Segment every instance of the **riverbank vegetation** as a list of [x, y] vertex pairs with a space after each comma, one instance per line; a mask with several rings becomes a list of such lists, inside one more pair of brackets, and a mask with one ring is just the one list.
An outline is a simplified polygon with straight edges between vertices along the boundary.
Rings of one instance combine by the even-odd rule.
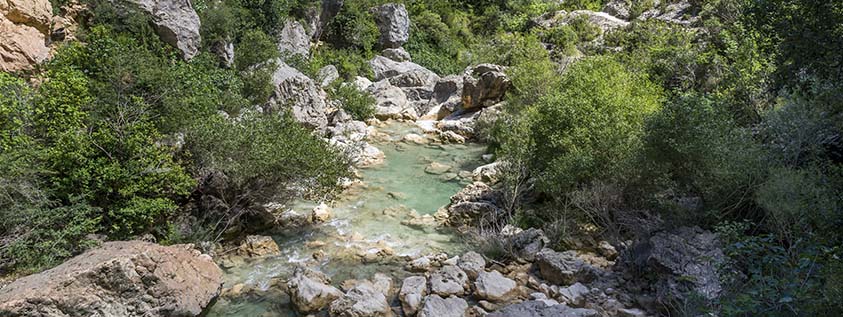
[[[514, 225], [543, 228], [561, 249], [587, 237], [621, 243], [666, 227], [697, 225], [718, 233], [729, 261], [722, 271], [727, 289], [717, 302], [677, 303], [689, 315], [718, 311], [723, 316], [826, 315], [841, 311], [843, 264], [843, 164], [843, 6], [839, 2], [714, 0], [689, 2], [696, 19], [687, 25], [654, 20], [635, 20], [627, 26], [605, 32], [584, 19], [549, 30], [535, 26], [534, 19], [552, 10], [602, 9], [602, 1], [427, 1], [406, 1], [412, 22], [409, 42], [405, 46], [415, 62], [440, 74], [459, 74], [469, 65], [486, 62], [505, 65], [514, 87], [508, 95], [502, 119], [481, 133], [499, 159], [509, 163], [503, 183]], [[274, 0], [203, 0], [192, 3], [202, 20], [203, 49], [188, 63], [158, 38], [142, 15], [115, 15], [106, 1], [90, 0], [92, 12], [81, 26], [79, 43], [64, 44], [36, 74], [0, 74], [0, 273], [37, 271], [61, 262], [101, 239], [123, 239], [151, 235], [163, 243], [216, 239], [251, 208], [304, 195], [324, 197], [337, 192], [336, 179], [348, 176], [350, 163], [319, 137], [294, 122], [289, 115], [267, 116], [254, 110], [269, 99], [273, 91], [271, 80], [278, 54], [275, 41], [285, 20], [304, 20], [318, 2]], [[335, 65], [342, 79], [373, 76], [367, 61], [377, 54], [378, 28], [368, 8], [387, 1], [348, 1], [327, 24], [307, 60], [288, 59], [308, 76], [328, 65]], [[345, 85], [327, 89], [358, 120], [372, 117], [372, 99]], [[230, 67], [210, 52], [213, 46], [234, 42], [236, 60]], [[639, 15], [654, 2], [632, 0], [632, 15]]]

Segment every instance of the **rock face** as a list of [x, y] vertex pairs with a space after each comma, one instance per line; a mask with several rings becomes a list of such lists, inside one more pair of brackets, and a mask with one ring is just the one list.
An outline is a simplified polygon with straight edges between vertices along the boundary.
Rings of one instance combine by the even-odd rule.
[[445, 299], [437, 295], [430, 295], [425, 298], [423, 309], [419, 312], [418, 317], [464, 317], [468, 308], [468, 304], [464, 299], [452, 296]]
[[668, 231], [658, 232], [646, 241], [640, 243], [633, 247], [634, 261], [640, 268], [646, 272], [656, 273], [659, 278], [654, 289], [658, 289], [664, 297], [682, 298], [687, 291], [694, 291], [710, 299], [716, 298], [721, 292], [721, 286], [719, 276], [716, 268], [722, 264], [725, 258], [714, 233], [695, 227], [683, 227]]
[[548, 281], [560, 285], [569, 285], [578, 282], [588, 282], [594, 279], [594, 269], [577, 257], [575, 252], [571, 251], [565, 252], [557, 252], [550, 249], [544, 249], [536, 255], [536, 263], [538, 266], [542, 277]]
[[288, 19], [285, 23], [278, 37], [278, 50], [283, 54], [290, 56], [296, 55], [303, 56], [308, 56], [310, 48], [310, 38], [302, 24], [292, 19]]
[[565, 305], [555, 305], [549, 306], [543, 301], [527, 301], [520, 303], [507, 306], [496, 312], [486, 315], [488, 317], [591, 317], [598, 316], [598, 312], [592, 309], [572, 308]]
[[291, 298], [291, 301], [299, 312], [304, 313], [316, 312], [328, 306], [335, 300], [343, 296], [343, 293], [335, 287], [329, 285], [329, 279], [323, 273], [300, 267], [295, 270], [292, 278], [287, 283], [287, 291]]
[[164, 42], [180, 50], [184, 59], [188, 60], [197, 55], [201, 46], [200, 25], [200, 20], [197, 14], [194, 10], [189, 0], [120, 0], [121, 3], [135, 6], [143, 11], [151, 17], [155, 31]]
[[476, 295], [480, 298], [494, 302], [503, 302], [511, 299], [517, 295], [517, 286], [515, 281], [503, 276], [500, 272], [496, 271], [487, 272], [481, 271], [475, 283], [476, 291]]
[[497, 206], [501, 201], [501, 194], [487, 185], [479, 182], [476, 182], [467, 186], [455, 195], [450, 198], [451, 202], [447, 208], [450, 216], [448, 222], [452, 225], [457, 226], [474, 224], [481, 218], [493, 218], [502, 213], [502, 209]]
[[210, 258], [194, 250], [188, 245], [179, 245], [167, 247], [139, 241], [108, 242], [97, 248], [71, 259], [59, 266], [41, 273], [21, 278], [0, 290], [0, 315], [5, 316], [198, 316], [209, 303], [219, 294], [222, 283], [222, 272]]
[[464, 83], [462, 97], [463, 109], [467, 110], [478, 109], [496, 104], [501, 101], [511, 84], [510, 80], [504, 72], [506, 67], [490, 64], [481, 64], [474, 67], [470, 67], [466, 69], [463, 75]]
[[429, 119], [441, 120], [448, 116], [455, 111], [462, 105], [463, 83], [463, 77], [456, 75], [449, 75], [439, 80], [435, 85], [433, 89], [433, 93], [428, 107], [431, 111]]
[[337, 317], [385, 317], [392, 316], [392, 312], [384, 294], [376, 289], [372, 283], [364, 282], [351, 289], [343, 296], [332, 303], [330, 307], [330, 316]]
[[45, 0], [7, 0], [0, 2], [0, 48], [0, 71], [13, 72], [30, 69], [35, 65], [44, 61], [49, 57], [49, 49], [46, 45], [46, 36], [49, 32], [52, 15], [50, 2]]
[[375, 56], [369, 63], [373, 70], [375, 76], [375, 80], [379, 81], [388, 78], [415, 71], [433, 72], [421, 66], [412, 62], [407, 61], [401, 62], [395, 61], [383, 56]]
[[320, 89], [314, 81], [294, 68], [279, 62], [279, 66], [273, 75], [272, 78], [275, 91], [269, 105], [271, 111], [278, 111], [285, 108], [290, 108], [294, 118], [308, 127], [320, 131], [324, 131], [327, 127], [328, 121], [326, 111], [326, 95], [324, 91]]
[[381, 34], [379, 44], [385, 48], [399, 48], [409, 40], [409, 31], [410, 21], [408, 12], [403, 4], [399, 4], [389, 3], [373, 8], [372, 12], [376, 18], [377, 24]]
[[427, 294], [427, 278], [420, 276], [413, 276], [405, 279], [399, 292], [399, 297], [404, 313], [412, 317], [418, 311], [421, 306], [423, 299]]

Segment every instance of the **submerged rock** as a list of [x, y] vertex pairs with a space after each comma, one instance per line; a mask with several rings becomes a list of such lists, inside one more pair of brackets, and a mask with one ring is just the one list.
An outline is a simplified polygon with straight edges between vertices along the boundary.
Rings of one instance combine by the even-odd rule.
[[18, 279], [0, 290], [0, 316], [198, 316], [211, 301], [220, 294], [222, 282], [222, 272], [210, 258], [193, 249], [191, 245], [162, 246], [155, 244], [137, 241], [109, 242], [69, 260], [53, 269]]

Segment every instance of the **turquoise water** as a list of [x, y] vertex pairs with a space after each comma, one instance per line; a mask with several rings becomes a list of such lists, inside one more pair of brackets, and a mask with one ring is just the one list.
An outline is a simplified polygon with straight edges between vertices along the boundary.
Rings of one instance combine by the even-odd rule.
[[[390, 135], [390, 141], [373, 144], [385, 153], [385, 164], [361, 170], [364, 185], [351, 187], [332, 206], [333, 218], [327, 223], [297, 230], [278, 233], [273, 235], [283, 254], [240, 263], [225, 270], [225, 289], [241, 283], [245, 291], [235, 296], [222, 296], [210, 310], [209, 316], [296, 316], [281, 285], [298, 263], [317, 267], [331, 277], [335, 287], [347, 279], [369, 279], [376, 273], [392, 274], [397, 282], [406, 275], [402, 268], [404, 261], [397, 258], [442, 252], [454, 254], [462, 250], [463, 246], [458, 236], [446, 230], [426, 227], [411, 227], [400, 223], [414, 216], [410, 214], [430, 215], [449, 202], [449, 198], [463, 187], [468, 181], [457, 176], [460, 171], [471, 171], [479, 165], [484, 148], [478, 145], [424, 145], [408, 144], [398, 141], [407, 133], [422, 133], [414, 128], [406, 125], [393, 124], [380, 130]], [[443, 174], [429, 174], [424, 170], [433, 162], [450, 166], [451, 170]], [[292, 209], [308, 214], [315, 204], [311, 202], [299, 202]], [[326, 255], [315, 261], [313, 253]], [[380, 252], [386, 256], [373, 256]]]

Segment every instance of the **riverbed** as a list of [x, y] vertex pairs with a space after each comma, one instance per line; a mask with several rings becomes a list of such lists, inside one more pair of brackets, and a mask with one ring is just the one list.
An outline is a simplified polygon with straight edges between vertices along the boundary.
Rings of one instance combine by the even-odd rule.
[[[423, 134], [417, 127], [395, 123], [379, 129], [389, 135], [389, 139], [372, 143], [385, 153], [385, 163], [361, 170], [361, 183], [347, 190], [331, 203], [332, 219], [325, 223], [297, 229], [291, 229], [271, 234], [282, 251], [279, 255], [239, 262], [234, 266], [225, 268], [225, 288], [237, 287], [243, 290], [222, 296], [210, 310], [208, 316], [296, 316], [280, 283], [289, 276], [297, 264], [315, 267], [330, 276], [335, 287], [349, 279], [370, 279], [376, 273], [389, 274], [399, 288], [401, 278], [408, 274], [403, 268], [404, 261], [399, 259], [435, 253], [458, 254], [466, 248], [457, 234], [447, 229], [407, 224], [407, 220], [433, 214], [440, 208], [448, 204], [449, 198], [470, 181], [466, 174], [482, 164], [480, 158], [486, 148], [476, 144], [420, 144], [401, 142], [402, 137], [409, 133]], [[308, 213], [318, 204], [301, 200], [292, 206], [293, 211]], [[434, 162], [451, 168], [447, 172], [424, 170]]]

